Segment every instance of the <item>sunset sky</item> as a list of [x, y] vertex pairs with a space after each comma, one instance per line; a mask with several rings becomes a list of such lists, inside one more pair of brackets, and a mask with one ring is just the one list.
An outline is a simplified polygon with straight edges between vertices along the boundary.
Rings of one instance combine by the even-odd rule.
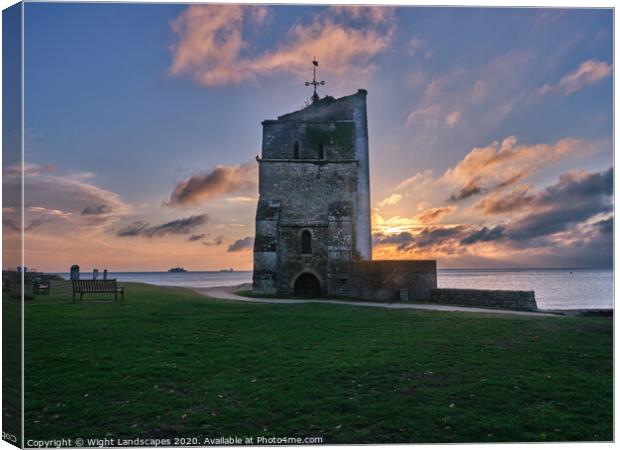
[[[179, 265], [191, 270], [252, 269], [252, 247], [257, 191], [257, 156], [260, 152], [261, 121], [299, 109], [313, 92], [302, 84], [312, 77], [311, 57], [319, 59], [319, 75], [327, 84], [318, 93], [340, 97], [367, 88], [370, 146], [371, 196], [374, 258], [437, 258], [440, 268], [473, 267], [610, 267], [612, 263], [613, 202], [612, 99], [612, 10], [264, 6], [152, 4], [25, 4], [26, 263], [45, 271], [68, 271], [71, 264], [115, 271], [164, 270]], [[5, 189], [14, 189], [17, 170], [4, 165]], [[4, 203], [4, 230], [11, 230], [11, 205]]]

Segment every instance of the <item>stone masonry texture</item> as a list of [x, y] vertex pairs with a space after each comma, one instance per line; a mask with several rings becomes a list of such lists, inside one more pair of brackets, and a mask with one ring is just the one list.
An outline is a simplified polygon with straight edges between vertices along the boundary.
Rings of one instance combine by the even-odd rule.
[[495, 308], [532, 311], [537, 310], [537, 306], [534, 291], [485, 290], [469, 289], [434, 289], [431, 291], [430, 302], [432, 303], [476, 307]]
[[[366, 106], [367, 91], [361, 89], [355, 94], [336, 99], [328, 96], [318, 100], [298, 111], [263, 122], [262, 155], [257, 159], [259, 166], [259, 198], [256, 215], [253, 286], [255, 293], [291, 295], [302, 293], [309, 295], [351, 296], [386, 299], [429, 299], [431, 290], [437, 286], [435, 261], [372, 261], [371, 237], [368, 132]], [[302, 248], [302, 236], [310, 236], [310, 250]], [[302, 274], [305, 281], [303, 287], [299, 281]], [[308, 284], [308, 277], [317, 282]]]

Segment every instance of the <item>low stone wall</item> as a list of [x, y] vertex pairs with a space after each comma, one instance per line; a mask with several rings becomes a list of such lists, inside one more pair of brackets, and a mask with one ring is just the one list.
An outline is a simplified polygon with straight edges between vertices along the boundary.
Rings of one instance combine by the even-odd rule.
[[431, 290], [437, 287], [436, 261], [432, 260], [377, 260], [373, 261], [357, 261], [352, 264], [347, 282], [347, 296], [367, 299], [405, 301], [417, 300], [424, 301], [430, 299]]
[[563, 315], [568, 316], [597, 317], [613, 317], [614, 313], [614, 309], [570, 309], [566, 310], [545, 310], [545, 312], [549, 312]]
[[487, 290], [467, 289], [453, 289], [441, 288], [431, 290], [430, 303], [473, 307], [496, 308], [516, 310], [535, 311], [537, 308], [534, 291]]

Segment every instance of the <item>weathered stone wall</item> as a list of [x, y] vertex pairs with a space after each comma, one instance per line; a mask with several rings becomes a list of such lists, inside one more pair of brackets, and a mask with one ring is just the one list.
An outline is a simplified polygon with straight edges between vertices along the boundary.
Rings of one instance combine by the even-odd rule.
[[[422, 262], [386, 261], [352, 270], [355, 261], [371, 260], [370, 211], [366, 91], [360, 90], [355, 94], [341, 98], [325, 97], [298, 111], [263, 122], [262, 156], [259, 160], [259, 201], [257, 209], [253, 285], [256, 293], [275, 294], [293, 294], [297, 277], [304, 273], [311, 273], [319, 282], [322, 295], [351, 295], [351, 290], [382, 298], [400, 298], [401, 289], [405, 289], [409, 298], [427, 298], [432, 287], [436, 287], [435, 265], [431, 267]], [[302, 253], [301, 236], [305, 230], [311, 234], [311, 253]], [[316, 284], [311, 277], [305, 276], [305, 281], [311, 281], [312, 291], [316, 292]], [[367, 285], [366, 274], [369, 280], [375, 280], [373, 286]], [[351, 280], [359, 279], [354, 288]]]
[[[335, 286], [343, 278], [341, 274], [352, 258], [355, 241], [354, 230], [355, 195], [359, 164], [354, 160], [297, 160], [261, 159], [259, 167], [259, 186], [260, 200], [257, 208], [254, 265], [254, 288], [257, 293], [290, 295], [294, 293], [294, 283], [298, 276], [305, 272], [312, 273], [320, 282], [323, 296], [329, 292], [328, 285]], [[303, 254], [301, 246], [301, 233], [307, 229], [311, 234], [311, 253]]]
[[295, 142], [298, 142], [299, 159], [316, 158], [319, 154], [318, 143], [323, 142], [325, 159], [349, 159], [357, 161], [358, 171], [354, 203], [355, 243], [356, 254], [363, 259], [372, 260], [370, 195], [369, 154], [367, 116], [367, 90], [360, 89], [357, 93], [336, 99], [332, 97], [325, 97], [298, 111], [279, 116], [277, 120], [267, 120], [263, 122], [263, 159], [293, 158], [295, 153]]
[[277, 244], [279, 232], [280, 206], [279, 201], [259, 200], [257, 208], [256, 219], [256, 232], [254, 246], [254, 261], [253, 286], [256, 291], [263, 294], [276, 294], [276, 285], [278, 284], [279, 276], [277, 252]]
[[327, 249], [328, 258], [327, 275], [327, 294], [338, 296], [346, 295], [347, 289], [347, 280], [351, 262], [354, 258], [355, 231], [353, 217], [354, 208], [352, 202], [343, 202], [331, 203], [328, 210]]
[[259, 190], [261, 199], [279, 203], [279, 220], [282, 225], [294, 223], [300, 225], [312, 225], [316, 224], [327, 225], [330, 205], [340, 202], [348, 202], [354, 205], [355, 189], [357, 177], [357, 166], [356, 162], [312, 161], [302, 161], [294, 162], [274, 160], [270, 161], [261, 161], [259, 168]]
[[485, 290], [469, 289], [450, 289], [442, 288], [432, 290], [430, 300], [431, 303], [476, 307], [495, 308], [519, 310], [532, 311], [537, 310], [537, 306], [534, 291]]
[[358, 93], [336, 99], [330, 96], [326, 96], [304, 108], [300, 110], [279, 116], [277, 120], [280, 122], [294, 122], [298, 121], [307, 122], [354, 120], [354, 111], [356, 107], [356, 97], [361, 93], [366, 94], [367, 91], [359, 90]]
[[353, 96], [354, 105], [353, 112], [353, 118], [356, 124], [355, 135], [355, 154], [359, 164], [357, 187], [357, 207], [355, 220], [356, 224], [356, 250], [360, 257], [365, 260], [372, 260], [371, 218], [370, 201], [369, 147], [368, 138], [367, 111], [366, 98], [368, 93], [364, 90], [359, 90], [357, 94]]
[[[356, 159], [354, 148], [355, 123], [351, 121], [319, 122], [308, 123], [304, 122], [292, 122], [264, 121], [263, 126], [263, 142], [262, 159], [310, 159], [341, 160], [352, 160]], [[323, 147], [323, 157], [320, 158], [319, 147]], [[294, 154], [297, 146], [297, 156]]]
[[[327, 226], [322, 224], [312, 225], [314, 226], [282, 225], [280, 228], [280, 246], [278, 252], [278, 259], [284, 263], [279, 265], [279, 273], [280, 277], [276, 286], [278, 293], [286, 295], [290, 295], [294, 294], [294, 284], [298, 276], [306, 272], [311, 273], [318, 278], [321, 285], [321, 294], [326, 295], [327, 263], [327, 252], [325, 246], [320, 244], [327, 241]], [[306, 255], [301, 252], [301, 234], [304, 230], [308, 230], [312, 236], [312, 251]]]
[[347, 283], [347, 295], [352, 297], [381, 300], [399, 300], [403, 299], [410, 300], [428, 300], [431, 294], [431, 290], [437, 288], [436, 261], [432, 260], [382, 260], [378, 261], [357, 261], [352, 264]]

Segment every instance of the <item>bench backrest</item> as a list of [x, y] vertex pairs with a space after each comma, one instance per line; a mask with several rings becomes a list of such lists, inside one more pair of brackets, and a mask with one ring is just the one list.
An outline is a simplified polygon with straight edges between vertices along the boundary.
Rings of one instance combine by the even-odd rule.
[[105, 280], [73, 280], [73, 292], [105, 292], [116, 291], [117, 287], [116, 279], [109, 279]]

